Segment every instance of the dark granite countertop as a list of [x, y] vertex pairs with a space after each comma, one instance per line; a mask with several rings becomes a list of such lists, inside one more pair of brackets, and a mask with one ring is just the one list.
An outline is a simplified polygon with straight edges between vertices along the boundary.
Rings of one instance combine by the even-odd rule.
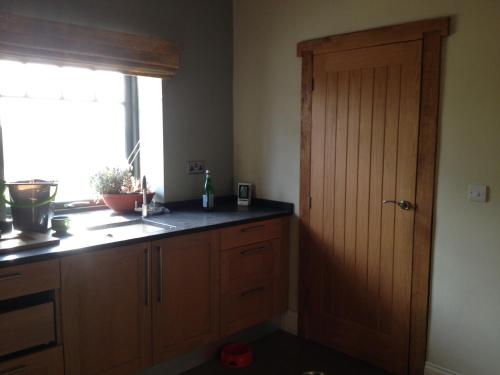
[[[214, 229], [251, 222], [270, 219], [293, 214], [293, 204], [259, 199], [254, 201], [251, 207], [238, 207], [234, 198], [217, 201], [215, 211], [207, 212], [203, 211], [199, 201], [192, 201], [167, 204], [171, 212], [160, 215], [153, 216], [143, 219], [137, 214], [118, 215], [107, 209], [102, 210], [77, 213], [70, 215], [72, 221], [69, 235], [62, 238], [59, 245], [16, 251], [0, 254], [0, 267], [4, 267], [37, 261], [51, 259], [83, 252], [160, 239], [193, 232]], [[95, 229], [89, 231], [90, 226]]]

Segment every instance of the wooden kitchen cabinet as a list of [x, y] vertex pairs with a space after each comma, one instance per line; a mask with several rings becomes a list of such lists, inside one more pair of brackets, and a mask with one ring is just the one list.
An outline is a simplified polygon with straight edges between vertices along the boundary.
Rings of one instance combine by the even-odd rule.
[[150, 257], [151, 251], [149, 242], [87, 253], [61, 259], [61, 272], [62, 314], [65, 368], [65, 375], [121, 375], [134, 374], [151, 364], [151, 328]]
[[61, 259], [61, 298], [65, 375], [120, 375], [135, 374], [142, 369], [188, 352], [215, 341], [222, 336], [226, 336], [278, 316], [286, 309], [288, 289], [288, 218], [280, 218], [214, 230], [176, 236], [152, 242], [90, 252]]
[[0, 300], [4, 300], [45, 291], [59, 288], [60, 279], [59, 260], [51, 260], [49, 261], [37, 262], [29, 264], [10, 267], [0, 269]]
[[5, 312], [0, 313], [0, 356], [6, 355], [42, 345], [47, 345], [56, 342], [56, 336], [54, 306], [53, 301], [45, 303]]
[[288, 302], [288, 218], [280, 218], [225, 228], [221, 230], [221, 336], [227, 336], [280, 315], [286, 310]]
[[255, 243], [275, 238], [279, 238], [282, 234], [282, 219], [272, 219], [263, 221], [253, 222], [245, 224], [227, 227], [221, 230], [221, 249], [226, 249]]
[[0, 375], [64, 375], [62, 347], [56, 347], [5, 362], [0, 363]]
[[164, 361], [170, 358], [216, 340], [218, 336], [219, 308], [219, 248], [218, 231], [206, 231], [157, 241], [152, 243], [153, 259], [153, 355], [155, 363]]

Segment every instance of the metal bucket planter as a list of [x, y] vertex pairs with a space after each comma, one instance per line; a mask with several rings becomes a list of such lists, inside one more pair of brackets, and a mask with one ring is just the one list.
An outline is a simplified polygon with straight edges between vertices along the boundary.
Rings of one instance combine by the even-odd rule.
[[[23, 231], [46, 232], [48, 228], [48, 224], [51, 214], [51, 204], [54, 200], [57, 193], [58, 186], [57, 182], [40, 180], [30, 180], [28, 181], [21, 181], [9, 183], [3, 183], [0, 188], [3, 202], [9, 204], [11, 207], [13, 223], [14, 228]], [[5, 190], [6, 186], [9, 190], [10, 199], [5, 198]], [[51, 195], [51, 187], [56, 188]]]

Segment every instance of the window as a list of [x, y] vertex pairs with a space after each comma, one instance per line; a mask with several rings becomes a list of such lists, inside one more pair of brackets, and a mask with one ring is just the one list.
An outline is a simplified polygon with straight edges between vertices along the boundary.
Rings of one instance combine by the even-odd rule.
[[138, 142], [137, 112], [134, 105], [138, 96], [132, 92], [137, 86], [133, 78], [114, 72], [41, 64], [25, 63], [2, 60], [0, 64], [0, 123], [3, 133], [4, 179], [8, 181], [28, 180], [35, 178], [60, 181], [56, 201], [61, 202], [92, 199], [96, 196], [89, 183], [90, 176], [103, 167], [108, 166], [126, 165], [127, 158]]

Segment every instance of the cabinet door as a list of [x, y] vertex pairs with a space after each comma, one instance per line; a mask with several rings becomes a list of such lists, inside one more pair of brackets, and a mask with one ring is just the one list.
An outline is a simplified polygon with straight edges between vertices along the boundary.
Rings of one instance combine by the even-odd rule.
[[5, 375], [63, 375], [62, 347], [55, 347], [54, 348], [48, 349], [18, 358], [8, 361], [0, 363], [0, 374]]
[[272, 241], [267, 241], [223, 251], [221, 252], [221, 293], [225, 294], [232, 291], [250, 289], [272, 278], [274, 273], [275, 254], [277, 250]]
[[139, 244], [83, 254], [64, 258], [61, 263], [62, 275], [62, 312], [66, 375], [92, 375], [96, 374], [115, 375], [134, 374], [141, 369], [150, 365], [151, 341], [151, 313], [149, 288], [150, 284], [150, 244]]
[[[278, 316], [287, 310], [288, 302], [288, 218], [270, 220], [263, 226], [251, 223], [240, 227], [245, 229], [257, 227], [263, 233], [278, 233], [278, 237], [271, 239], [221, 251], [221, 336], [227, 336]], [[224, 240], [224, 235], [236, 233], [232, 227], [223, 230], [220, 241]], [[232, 236], [233, 242], [240, 243], [237, 236]], [[271, 232], [270, 228], [275, 228]]]
[[223, 336], [227, 336], [257, 324], [273, 318], [274, 285], [271, 279], [257, 284], [253, 287], [239, 291], [232, 291], [226, 294], [222, 295], [221, 310], [221, 323], [222, 321], [221, 331]]
[[218, 245], [217, 232], [202, 232], [153, 242], [153, 354], [155, 363], [164, 361], [169, 358], [191, 350], [198, 346], [217, 339], [218, 333], [218, 296], [219, 292], [218, 267]]

